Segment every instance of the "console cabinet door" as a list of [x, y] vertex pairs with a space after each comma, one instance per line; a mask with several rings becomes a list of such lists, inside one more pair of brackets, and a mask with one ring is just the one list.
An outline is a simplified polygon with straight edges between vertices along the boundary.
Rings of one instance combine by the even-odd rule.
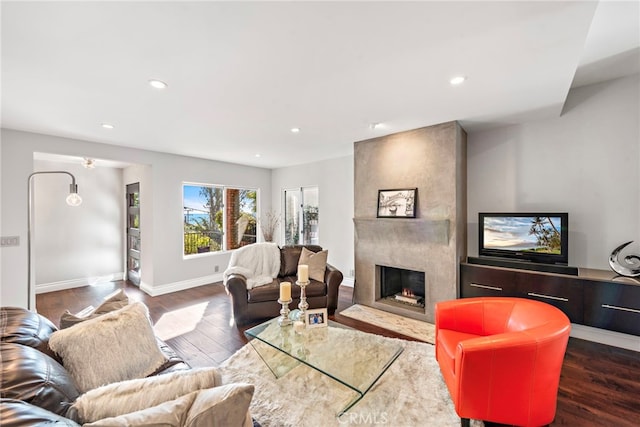
[[584, 325], [636, 335], [640, 335], [640, 285], [624, 284], [609, 282], [585, 281], [583, 282], [584, 290]]
[[507, 297], [508, 296], [516, 296], [516, 274], [514, 271], [492, 267], [488, 267], [466, 264], [461, 264], [461, 269], [460, 278], [461, 282], [460, 297], [463, 298], [474, 297], [497, 296]]
[[517, 288], [519, 292], [518, 296], [536, 300], [547, 303], [556, 307], [563, 311], [569, 318], [572, 323], [583, 323], [583, 294], [582, 287], [579, 280], [570, 276], [559, 276], [525, 272], [517, 274]]

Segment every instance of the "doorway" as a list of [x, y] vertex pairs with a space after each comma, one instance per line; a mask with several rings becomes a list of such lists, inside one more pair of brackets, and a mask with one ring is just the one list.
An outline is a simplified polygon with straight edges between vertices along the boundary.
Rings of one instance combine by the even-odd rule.
[[127, 215], [127, 279], [136, 286], [140, 286], [141, 256], [140, 214], [139, 183], [126, 185]]
[[301, 188], [284, 190], [284, 214], [285, 222], [284, 226], [285, 236], [285, 245], [291, 245], [299, 244], [310, 245], [319, 245], [319, 202], [318, 187], [303, 187]]

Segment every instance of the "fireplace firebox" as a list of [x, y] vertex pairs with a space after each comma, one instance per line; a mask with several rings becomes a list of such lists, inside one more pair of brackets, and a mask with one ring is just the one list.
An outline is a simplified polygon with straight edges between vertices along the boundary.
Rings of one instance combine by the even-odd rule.
[[377, 272], [379, 295], [378, 301], [391, 304], [397, 304], [406, 308], [424, 310], [425, 304], [425, 272], [410, 270], [394, 267], [376, 265]]

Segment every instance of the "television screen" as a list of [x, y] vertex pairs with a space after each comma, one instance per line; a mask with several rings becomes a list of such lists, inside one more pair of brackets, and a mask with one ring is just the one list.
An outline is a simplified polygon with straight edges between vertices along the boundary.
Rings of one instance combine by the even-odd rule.
[[500, 256], [523, 259], [529, 261], [567, 264], [568, 228], [568, 214], [561, 213], [481, 213], [479, 218], [480, 230], [480, 255]]

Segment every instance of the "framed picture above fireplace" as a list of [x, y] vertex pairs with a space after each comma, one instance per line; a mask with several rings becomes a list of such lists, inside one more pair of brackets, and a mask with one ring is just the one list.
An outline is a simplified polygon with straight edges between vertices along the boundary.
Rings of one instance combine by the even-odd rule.
[[410, 188], [408, 189], [400, 189], [378, 190], [378, 195], [377, 218], [416, 218], [416, 208], [417, 188]]

